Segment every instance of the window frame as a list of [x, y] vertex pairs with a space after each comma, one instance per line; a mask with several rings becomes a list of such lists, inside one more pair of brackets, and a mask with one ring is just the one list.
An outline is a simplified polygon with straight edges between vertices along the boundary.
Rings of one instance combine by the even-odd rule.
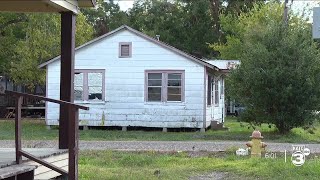
[[207, 84], [206, 89], [207, 101], [206, 102], [207, 106], [211, 106], [211, 76], [209, 75], [208, 74], [206, 78], [207, 78], [206, 86]]
[[[146, 103], [180, 103], [185, 102], [185, 71], [183, 70], [145, 70], [145, 83], [144, 85], [145, 89], [144, 98]], [[148, 74], [150, 73], [161, 73], [162, 75], [161, 98], [161, 101], [148, 101]], [[168, 101], [168, 74], [172, 74], [170, 73], [177, 73], [181, 74], [181, 101]]]
[[[75, 98], [75, 101], [85, 101], [94, 102], [105, 101], [105, 70], [103, 69], [75, 69], [74, 72], [74, 74], [79, 73], [83, 73], [83, 82], [82, 86], [83, 88], [82, 99], [80, 100], [76, 100]], [[102, 73], [102, 98], [98, 100], [93, 100], [88, 98], [89, 94], [88, 77], [88, 73]]]
[[222, 97], [224, 94], [224, 89], [225, 83], [224, 85], [225, 81], [224, 83], [224, 77], [221, 77], [220, 80], [220, 99], [222, 99]]
[[220, 101], [219, 86], [219, 80], [216, 76], [214, 79], [214, 83], [213, 81], [214, 87], [213, 85], [214, 89], [213, 88], [214, 95], [214, 104], [215, 106], [219, 106]]
[[[132, 42], [119, 42], [119, 58], [131, 58], [132, 56]], [[129, 45], [129, 56], [122, 56], [121, 51], [122, 53], [122, 45]]]

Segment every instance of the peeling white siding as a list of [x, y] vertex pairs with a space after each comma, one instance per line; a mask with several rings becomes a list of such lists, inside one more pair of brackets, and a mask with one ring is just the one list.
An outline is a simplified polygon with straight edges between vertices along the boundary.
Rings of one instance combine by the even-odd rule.
[[[76, 101], [76, 103], [90, 107], [89, 111], [80, 110], [80, 124], [95, 126], [133, 126], [156, 127], [190, 127], [203, 128], [204, 86], [204, 66], [190, 60], [134, 34], [128, 31], [124, 30], [78, 50], [75, 55], [75, 69], [105, 69], [105, 101], [98, 103], [92, 103], [80, 101]], [[185, 70], [185, 102], [177, 103], [155, 103], [145, 102], [144, 94], [145, 70]], [[51, 98], [59, 99], [60, 67], [60, 61], [58, 60], [48, 65], [47, 70], [48, 79], [47, 86], [47, 96]], [[48, 125], [57, 125], [59, 116], [59, 106], [48, 102], [46, 120]], [[118, 58], [119, 49], [119, 42], [132, 42], [132, 58]]]

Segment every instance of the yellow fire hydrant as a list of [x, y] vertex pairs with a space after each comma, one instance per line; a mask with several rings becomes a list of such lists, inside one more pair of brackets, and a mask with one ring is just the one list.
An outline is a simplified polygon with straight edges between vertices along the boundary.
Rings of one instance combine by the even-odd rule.
[[256, 130], [255, 130], [250, 137], [251, 138], [253, 139], [245, 144], [247, 145], [247, 146], [251, 148], [251, 157], [256, 157], [261, 158], [261, 154], [263, 150], [264, 151], [266, 146], [267, 146], [263, 141], [262, 143], [263, 136], [262, 136], [260, 131]]

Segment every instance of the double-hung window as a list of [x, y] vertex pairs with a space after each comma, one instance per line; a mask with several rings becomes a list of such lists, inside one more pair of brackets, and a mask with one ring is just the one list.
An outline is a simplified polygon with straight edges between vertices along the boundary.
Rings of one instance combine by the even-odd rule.
[[214, 101], [216, 106], [220, 105], [219, 104], [219, 98], [220, 100], [219, 93], [219, 82], [218, 78], [215, 78], [214, 83]]
[[171, 70], [165, 71], [160, 71], [156, 70], [158, 71], [146, 71], [146, 89], [145, 98], [147, 102], [183, 102], [184, 100], [184, 71], [175, 71]]
[[222, 76], [220, 79], [220, 97], [222, 100], [222, 96], [224, 95], [224, 79]]
[[[219, 97], [219, 79], [216, 77], [209, 75], [208, 74], [208, 78], [207, 101], [207, 105], [211, 106], [214, 102], [215, 107], [219, 105], [219, 100], [221, 97], [221, 96]], [[223, 89], [221, 88], [224, 88], [222, 83], [224, 83], [220, 81], [221, 85], [220, 86], [220, 92], [223, 93]]]
[[74, 81], [74, 99], [77, 100], [83, 101], [94, 100], [104, 100], [105, 92], [105, 81], [104, 83], [105, 71], [103, 70], [75, 70]]

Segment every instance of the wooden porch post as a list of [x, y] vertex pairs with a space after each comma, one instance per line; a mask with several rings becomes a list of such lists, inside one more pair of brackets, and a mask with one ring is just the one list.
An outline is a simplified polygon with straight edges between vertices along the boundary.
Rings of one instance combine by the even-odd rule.
[[69, 106], [69, 108], [71, 111], [71, 113], [69, 113], [69, 117], [71, 121], [69, 121], [69, 158], [68, 175], [68, 179], [73, 180], [77, 180], [78, 178], [78, 150], [79, 152], [78, 143], [78, 138], [79, 140], [78, 133], [78, 129], [79, 121], [78, 123], [79, 113], [79, 109], [74, 107]]
[[[62, 12], [61, 15], [61, 63], [60, 86], [60, 99], [69, 102], [73, 102], [74, 100], [73, 96], [74, 96], [74, 72], [75, 38], [75, 25], [76, 15], [72, 12]], [[68, 149], [68, 121], [73, 121], [76, 119], [69, 119], [69, 114], [74, 112], [65, 105], [60, 105], [59, 126], [59, 149]]]

